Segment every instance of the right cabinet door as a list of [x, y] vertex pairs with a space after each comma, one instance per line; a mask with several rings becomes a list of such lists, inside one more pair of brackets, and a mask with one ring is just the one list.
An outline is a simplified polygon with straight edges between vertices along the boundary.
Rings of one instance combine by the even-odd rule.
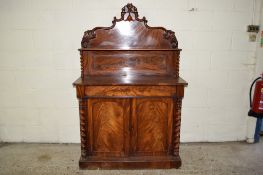
[[132, 110], [132, 129], [131, 134], [132, 150], [131, 154], [138, 156], [147, 156], [166, 155], [171, 152], [172, 124], [172, 116], [173, 114], [172, 109], [173, 107], [172, 98], [139, 98], [133, 99]]

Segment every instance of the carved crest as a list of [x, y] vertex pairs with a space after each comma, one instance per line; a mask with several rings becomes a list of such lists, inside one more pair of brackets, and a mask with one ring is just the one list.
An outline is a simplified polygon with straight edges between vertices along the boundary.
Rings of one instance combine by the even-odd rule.
[[166, 30], [165, 28], [161, 27], [151, 27], [147, 25], [147, 21], [145, 17], [144, 16], [141, 20], [139, 17], [138, 13], [137, 8], [130, 3], [127, 4], [127, 5], [122, 8], [121, 14], [121, 18], [119, 19], [118, 20], [115, 16], [112, 22], [113, 25], [109, 27], [96, 27], [91, 30], [88, 30], [84, 32], [84, 36], [83, 36], [81, 44], [82, 48], [88, 48], [89, 46], [90, 41], [95, 38], [96, 38], [96, 31], [101, 29], [105, 30], [109, 30], [114, 28], [117, 22], [125, 21], [129, 21], [130, 22], [135, 21], [142, 22], [147, 29], [152, 30], [162, 30], [163, 32], [163, 38], [169, 41], [171, 46], [171, 48], [178, 48], [178, 42], [177, 40], [174, 32], [170, 30]]
[[127, 4], [127, 5], [122, 8], [121, 16], [121, 20], [122, 19], [126, 21], [131, 21], [137, 19], [138, 19], [138, 15], [137, 8], [130, 3]]

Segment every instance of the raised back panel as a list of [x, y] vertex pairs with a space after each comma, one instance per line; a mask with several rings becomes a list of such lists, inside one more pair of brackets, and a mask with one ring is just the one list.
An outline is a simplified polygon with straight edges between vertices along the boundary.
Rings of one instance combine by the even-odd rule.
[[140, 19], [136, 8], [132, 4], [128, 4], [122, 8], [121, 17], [120, 19], [114, 18], [112, 26], [108, 27], [97, 27], [91, 30], [87, 30], [84, 34], [81, 44], [82, 48], [80, 49], [81, 53], [81, 58], [82, 76], [95, 75], [123, 75], [132, 74], [155, 75], [171, 75], [178, 76], [176, 73], [178, 68], [179, 54], [178, 43], [173, 31], [160, 27], [151, 27], [147, 25], [147, 21], [145, 17]]
[[175, 75], [179, 73], [175, 71], [179, 65], [178, 65], [174, 58], [179, 58], [179, 52], [171, 51], [160, 51], [156, 50], [146, 51], [140, 50], [142, 51], [125, 51], [119, 50], [117, 51], [86, 51], [84, 55], [84, 60], [83, 64], [85, 68], [84, 71], [84, 76], [91, 75], [127, 75], [131, 74], [156, 75]]

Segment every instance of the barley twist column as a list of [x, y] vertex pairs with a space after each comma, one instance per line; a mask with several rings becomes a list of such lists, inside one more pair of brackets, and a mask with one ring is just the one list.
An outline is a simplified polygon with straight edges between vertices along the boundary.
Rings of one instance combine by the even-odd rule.
[[85, 99], [79, 99], [79, 108], [80, 124], [80, 129], [81, 145], [81, 157], [83, 160], [87, 156], [88, 146], [87, 144], [88, 138], [86, 130], [87, 128], [86, 129], [87, 124], [87, 120], [85, 116], [86, 116], [87, 112], [87, 100]]
[[178, 156], [179, 154], [180, 136], [180, 132], [181, 120], [181, 111], [182, 97], [175, 97], [174, 100], [174, 108], [173, 125], [173, 154], [174, 156]]

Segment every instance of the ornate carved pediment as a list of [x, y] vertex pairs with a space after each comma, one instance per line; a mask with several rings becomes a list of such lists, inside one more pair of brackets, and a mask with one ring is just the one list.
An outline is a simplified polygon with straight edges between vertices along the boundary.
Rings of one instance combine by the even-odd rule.
[[122, 8], [121, 14], [121, 18], [117, 19], [115, 16], [112, 22], [112, 26], [108, 27], [97, 27], [91, 30], [85, 31], [82, 40], [81, 44], [82, 48], [94, 48], [117, 49], [138, 49], [142, 48], [157, 49], [174, 49], [178, 48], [178, 43], [174, 32], [166, 29], [162, 27], [151, 27], [147, 25], [147, 21], [145, 17], [140, 19], [138, 13], [137, 8], [130, 3]]
[[122, 19], [126, 21], [131, 21], [137, 19], [138, 19], [138, 15], [137, 8], [130, 3], [127, 4], [127, 5], [122, 8], [121, 16], [121, 20]]

